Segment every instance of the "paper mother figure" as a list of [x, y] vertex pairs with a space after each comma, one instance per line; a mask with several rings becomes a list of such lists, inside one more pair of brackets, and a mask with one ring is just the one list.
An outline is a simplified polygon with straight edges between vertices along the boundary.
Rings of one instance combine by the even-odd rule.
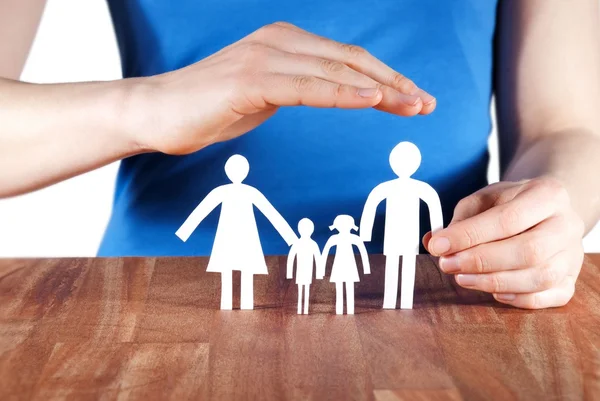
[[402, 274], [401, 309], [412, 309], [415, 277], [416, 256], [419, 252], [420, 231], [419, 226], [419, 216], [420, 198], [426, 203], [429, 209], [431, 227], [432, 233], [443, 228], [443, 221], [441, 205], [439, 197], [435, 190], [428, 184], [411, 178], [420, 166], [421, 160], [421, 154], [417, 146], [409, 142], [401, 142], [391, 152], [389, 160], [392, 169], [398, 178], [380, 184], [373, 189], [368, 198], [364, 207], [360, 224], [360, 235], [364, 242], [371, 241], [372, 231], [377, 207], [384, 199], [386, 202], [384, 240], [384, 247], [383, 252], [386, 257], [384, 298], [383, 307], [387, 309], [396, 309], [398, 286], [398, 275], [400, 256], [402, 256]]
[[263, 213], [289, 246], [298, 238], [285, 220], [269, 202], [262, 193], [255, 188], [242, 183], [249, 173], [249, 165], [247, 159], [240, 155], [232, 155], [225, 164], [225, 172], [231, 183], [220, 186], [211, 191], [195, 209], [175, 234], [185, 242], [206, 216], [220, 204], [221, 212], [207, 272], [221, 272], [221, 309], [232, 310], [232, 271], [241, 271], [241, 284], [240, 309], [254, 309], [253, 284], [254, 274], [269, 274], [260, 241], [254, 213], [254, 207]]

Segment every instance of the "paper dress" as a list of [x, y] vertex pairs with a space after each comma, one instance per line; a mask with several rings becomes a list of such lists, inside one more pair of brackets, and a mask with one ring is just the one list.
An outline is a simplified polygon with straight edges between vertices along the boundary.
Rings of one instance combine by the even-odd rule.
[[330, 278], [330, 282], [336, 283], [336, 314], [343, 314], [343, 289], [345, 284], [346, 290], [346, 296], [347, 314], [354, 314], [354, 283], [359, 282], [360, 279], [353, 246], [357, 247], [359, 251], [363, 266], [364, 274], [370, 274], [370, 267], [368, 255], [363, 242], [359, 236], [350, 231], [359, 229], [355, 226], [353, 217], [346, 215], [340, 215], [335, 218], [333, 225], [330, 226], [330, 230], [336, 229], [339, 233], [331, 236], [325, 245], [318, 269], [317, 276], [322, 277], [325, 272], [325, 267], [327, 256], [332, 247], [336, 247]]

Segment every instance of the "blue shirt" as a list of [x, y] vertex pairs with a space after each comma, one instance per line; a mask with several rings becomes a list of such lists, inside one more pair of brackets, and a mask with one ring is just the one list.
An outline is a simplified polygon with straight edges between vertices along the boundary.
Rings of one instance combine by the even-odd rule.
[[[421, 149], [422, 165], [413, 177], [430, 183], [441, 196], [446, 223], [450, 220], [457, 201], [485, 185], [488, 160], [487, 142], [491, 126], [489, 111], [492, 88], [493, 37], [495, 29], [496, 1], [464, 0], [328, 0], [229, 0], [209, 1], [109, 0], [121, 54], [124, 77], [148, 76], [178, 69], [198, 61], [247, 35], [262, 26], [277, 21], [286, 21], [312, 32], [338, 41], [362, 46], [391, 67], [406, 75], [437, 98], [437, 109], [432, 115], [405, 118], [373, 110], [345, 110], [298, 107], [281, 108], [276, 115], [254, 130], [234, 140], [213, 145], [187, 156], [171, 156], [157, 153], [140, 155], [123, 160], [118, 176], [112, 215], [99, 251], [99, 256], [146, 255], [210, 255], [219, 215], [218, 207], [199, 226], [185, 244], [174, 233], [201, 200], [215, 187], [228, 183], [223, 167], [232, 154], [243, 154], [250, 162], [250, 171], [245, 183], [258, 188], [296, 231], [300, 218], [309, 217], [315, 224], [314, 238], [322, 248], [331, 233], [328, 227], [339, 213], [354, 216], [357, 224], [369, 192], [379, 183], [395, 178], [388, 161], [391, 149], [401, 141], [411, 141]], [[257, 222], [265, 254], [287, 254], [289, 248], [266, 219], [257, 212]], [[378, 210], [372, 242], [366, 245], [371, 253], [382, 252], [383, 203]], [[426, 207], [422, 206], [422, 232], [429, 230]]]

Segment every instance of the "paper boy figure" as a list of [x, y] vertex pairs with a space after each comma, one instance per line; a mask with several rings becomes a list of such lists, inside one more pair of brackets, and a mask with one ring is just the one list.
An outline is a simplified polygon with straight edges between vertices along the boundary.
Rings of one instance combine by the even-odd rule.
[[298, 286], [298, 314], [302, 314], [302, 295], [304, 289], [304, 314], [308, 314], [310, 292], [309, 287], [312, 282], [313, 270], [313, 266], [319, 261], [321, 256], [319, 246], [311, 237], [314, 230], [314, 225], [312, 221], [304, 217], [298, 224], [298, 229], [300, 237], [292, 246], [289, 253], [287, 261], [287, 279], [293, 279], [293, 268], [295, 258], [296, 260], [296, 283]]

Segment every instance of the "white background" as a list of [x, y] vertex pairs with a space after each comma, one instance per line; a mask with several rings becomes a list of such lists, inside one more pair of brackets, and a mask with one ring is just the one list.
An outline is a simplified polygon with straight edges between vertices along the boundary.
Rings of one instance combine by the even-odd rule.
[[[13, 256], [91, 256], [95, 255], [110, 213], [115, 178], [118, 163], [103, 168], [31, 194], [10, 199], [0, 200], [0, 257]], [[49, 0], [40, 28], [22, 77], [26, 81], [40, 83], [119, 79], [121, 75], [118, 52], [108, 10], [104, 0]], [[584, 241], [586, 252], [600, 252], [600, 225]], [[489, 176], [492, 181], [498, 180], [497, 149], [494, 132], [490, 140], [492, 157]]]

